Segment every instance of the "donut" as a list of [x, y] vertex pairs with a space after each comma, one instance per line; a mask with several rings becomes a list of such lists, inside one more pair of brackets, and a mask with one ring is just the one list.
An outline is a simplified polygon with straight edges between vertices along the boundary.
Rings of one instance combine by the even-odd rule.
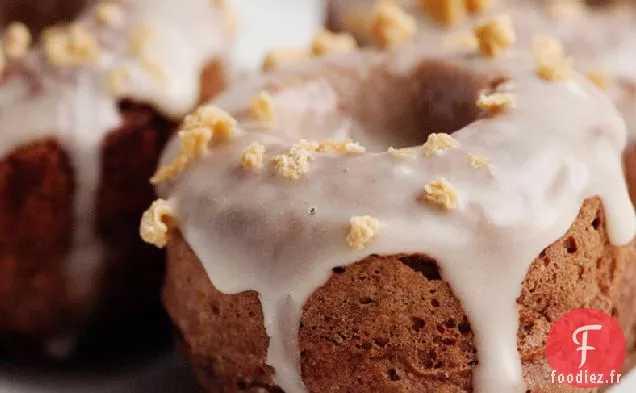
[[165, 340], [169, 330], [157, 326], [169, 325], [158, 296], [164, 268], [163, 254], [138, 239], [138, 219], [155, 196], [153, 188], [147, 180], [155, 169], [160, 152], [180, 120], [189, 111], [219, 91], [226, 82], [228, 68], [226, 62], [232, 38], [232, 24], [228, 6], [204, 0], [177, 2], [166, 0], [70, 1], [4, 1], [0, 1], [0, 20], [3, 24], [0, 81], [0, 275], [0, 351], [9, 355], [65, 358], [89, 348], [116, 354], [121, 348], [136, 347], [148, 339]]
[[566, 312], [583, 307], [597, 308], [613, 316], [626, 329], [633, 324], [636, 265], [634, 246], [635, 220], [620, 162], [626, 142], [626, 126], [610, 99], [589, 80], [566, 66], [571, 64], [548, 50], [530, 55], [509, 49], [513, 33], [505, 21], [494, 19], [478, 35], [482, 52], [449, 50], [410, 44], [388, 51], [361, 50], [298, 63], [236, 85], [186, 118], [178, 135], [169, 142], [153, 180], [160, 196], [141, 217], [140, 234], [148, 242], [168, 249], [167, 277], [162, 298], [200, 383], [210, 392], [538, 392], [573, 391], [549, 382], [550, 367], [543, 355], [550, 324]]
[[[364, 44], [395, 45], [405, 41], [414, 40], [424, 45], [465, 46], [477, 45], [469, 34], [475, 24], [503, 12], [508, 13], [513, 18], [519, 45], [530, 46], [537, 35], [551, 35], [561, 40], [565, 52], [574, 59], [575, 66], [604, 88], [619, 108], [628, 125], [629, 147], [625, 154], [626, 170], [632, 200], [636, 201], [636, 86], [636, 5], [630, 1], [532, 0], [457, 1], [453, 0], [427, 1], [403, 0], [392, 2], [369, 0], [333, 0], [329, 2], [328, 24], [332, 29], [349, 31]], [[401, 30], [402, 34], [389, 34], [391, 39], [383, 39], [387, 33]]]

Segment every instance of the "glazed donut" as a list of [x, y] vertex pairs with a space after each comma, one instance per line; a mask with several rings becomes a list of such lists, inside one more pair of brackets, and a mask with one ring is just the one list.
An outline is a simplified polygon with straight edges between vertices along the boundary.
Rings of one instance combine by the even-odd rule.
[[[422, 6], [426, 1], [400, 0], [387, 7], [406, 19], [392, 18], [403, 23], [413, 23], [410, 33], [397, 36], [403, 40], [414, 39], [424, 45], [462, 46], [476, 44], [465, 36], [476, 23], [502, 12], [510, 14], [514, 22], [520, 46], [530, 47], [536, 35], [551, 35], [561, 40], [566, 53], [573, 57], [576, 68], [587, 74], [604, 88], [614, 101], [628, 124], [629, 148], [625, 156], [627, 174], [633, 201], [636, 199], [636, 4], [631, 1], [587, 1], [588, 7], [580, 0], [532, 0], [458, 1], [428, 1], [437, 4], [438, 11]], [[331, 0], [329, 4], [328, 23], [331, 28], [350, 32], [363, 43], [381, 43], [381, 29], [373, 31], [372, 26], [383, 13], [376, 0]], [[473, 4], [473, 10], [463, 9], [464, 4]]]
[[[416, 44], [391, 51], [367, 51], [335, 55], [289, 67], [235, 87], [185, 119], [181, 133], [169, 143], [153, 181], [158, 184], [160, 197], [142, 217], [141, 233], [145, 240], [168, 250], [168, 270], [163, 300], [183, 341], [186, 354], [203, 386], [210, 392], [508, 392], [567, 392], [549, 382], [550, 367], [542, 355], [550, 323], [566, 312], [584, 306], [611, 312], [623, 327], [632, 326], [635, 287], [634, 216], [621, 168], [621, 154], [626, 142], [625, 124], [609, 99], [586, 78], [562, 69], [542, 70], [542, 61], [514, 52], [489, 59], [474, 52], [445, 51]], [[495, 22], [481, 40], [505, 30]]]
[[[138, 239], [138, 218], [155, 194], [147, 179], [154, 170], [162, 148], [184, 114], [219, 90], [226, 81], [226, 63], [232, 35], [228, 9], [205, 0], [171, 1], [167, 0], [71, 1], [0, 1], [0, 20], [5, 23], [2, 38], [2, 72], [0, 82], [0, 275], [0, 349], [21, 354], [66, 356], [83, 343], [109, 351], [135, 345], [166, 330], [158, 329], [158, 319], [165, 321], [158, 295], [163, 269], [163, 255]], [[28, 22], [39, 29], [47, 25], [39, 39], [29, 29]], [[17, 23], [19, 17], [26, 17], [25, 23]], [[69, 10], [79, 11], [70, 19]]]

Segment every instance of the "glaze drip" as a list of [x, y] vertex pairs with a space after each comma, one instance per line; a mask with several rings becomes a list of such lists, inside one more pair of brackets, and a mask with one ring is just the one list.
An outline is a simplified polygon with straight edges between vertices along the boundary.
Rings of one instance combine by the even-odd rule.
[[[463, 305], [473, 328], [479, 363], [474, 373], [475, 391], [485, 393], [524, 391], [517, 347], [518, 315], [516, 301], [529, 265], [539, 253], [568, 230], [585, 198], [599, 195], [604, 201], [612, 243], [627, 244], [634, 236], [636, 223], [622, 174], [620, 155], [626, 143], [625, 125], [607, 97], [582, 76], [569, 81], [546, 82], [537, 77], [532, 60], [513, 54], [489, 61], [475, 54], [434, 54], [420, 46], [387, 53], [369, 52], [331, 57], [237, 86], [213, 103], [237, 117], [239, 130], [233, 142], [216, 147], [190, 166], [177, 180], [160, 186], [160, 195], [169, 201], [176, 225], [202, 262], [215, 288], [229, 295], [251, 290], [258, 291], [270, 344], [266, 362], [275, 369], [275, 382], [287, 393], [307, 393], [301, 377], [298, 329], [303, 306], [311, 294], [328, 280], [334, 267], [350, 264], [372, 254], [422, 253], [438, 261], [441, 273]], [[316, 153], [307, 173], [295, 181], [278, 177], [266, 160], [285, 151], [301, 137], [310, 140], [348, 137], [367, 147], [368, 153], [356, 155]], [[420, 143], [442, 123], [457, 141], [457, 147], [427, 156], [419, 146], [411, 158], [382, 151], [399, 136], [406, 143]], [[447, 180], [457, 192], [457, 205], [454, 211], [443, 211], [417, 201], [423, 186], [439, 177]], [[379, 235], [362, 250], [350, 248], [345, 240], [350, 217], [370, 216], [380, 221]], [[479, 95], [483, 92], [514, 94], [516, 105], [497, 115], [485, 115], [474, 108]], [[249, 115], [249, 98], [263, 92], [269, 95], [278, 121], [266, 124], [255, 122]], [[265, 166], [259, 171], [243, 170], [239, 157], [243, 148], [257, 142], [266, 148]], [[167, 163], [178, 154], [178, 142], [172, 141], [162, 161]], [[471, 156], [486, 157], [488, 165], [472, 167]]]
[[[224, 14], [207, 0], [188, 0], [184, 2], [165, 0], [122, 0], [117, 2], [124, 18], [114, 26], [106, 25], [95, 16], [99, 1], [88, 1], [86, 8], [73, 23], [84, 28], [99, 44], [99, 55], [95, 62], [76, 66], [53, 66], [49, 60], [43, 45], [36, 46], [23, 57], [9, 62], [4, 79], [0, 85], [0, 133], [3, 142], [0, 146], [0, 156], [5, 156], [17, 148], [42, 138], [56, 136], [70, 156], [76, 184], [74, 208], [75, 219], [72, 246], [67, 263], [68, 278], [74, 298], [87, 299], [95, 286], [92, 278], [96, 272], [102, 259], [102, 245], [96, 234], [96, 191], [100, 181], [101, 149], [104, 136], [121, 124], [117, 103], [120, 97], [152, 104], [169, 118], [178, 119], [196, 104], [199, 96], [200, 73], [208, 61], [224, 57], [228, 50], [230, 34], [223, 34], [222, 30], [229, 31]], [[154, 37], [148, 44], [142, 59], [130, 50], [130, 38], [135, 30], [145, 24], [156, 26]], [[115, 98], [108, 80], [113, 71], [126, 69], [125, 82]], [[149, 59], [160, 67], [161, 77], [149, 70]]]

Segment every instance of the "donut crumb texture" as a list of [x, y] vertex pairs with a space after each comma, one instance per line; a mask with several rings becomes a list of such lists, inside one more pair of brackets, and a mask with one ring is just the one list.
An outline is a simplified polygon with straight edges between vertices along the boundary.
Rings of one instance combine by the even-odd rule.
[[346, 242], [352, 249], [361, 250], [368, 246], [371, 242], [375, 240], [379, 234], [380, 230], [380, 221], [373, 217], [366, 215], [364, 216], [355, 216], [350, 219], [348, 233], [346, 237]]
[[298, 180], [309, 171], [309, 163], [314, 159], [313, 154], [319, 147], [319, 144], [302, 139], [300, 142], [291, 147], [287, 153], [274, 156], [271, 160], [275, 171], [280, 177], [291, 180]]

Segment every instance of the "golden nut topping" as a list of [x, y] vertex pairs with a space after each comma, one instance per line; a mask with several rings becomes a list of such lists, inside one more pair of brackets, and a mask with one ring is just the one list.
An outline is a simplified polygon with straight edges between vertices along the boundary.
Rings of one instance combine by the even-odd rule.
[[181, 154], [168, 164], [158, 169], [154, 176], [149, 180], [153, 184], [159, 184], [159, 183], [172, 180], [181, 174], [190, 163], [207, 152], [211, 143], [214, 145], [230, 140], [234, 134], [236, 126], [236, 120], [224, 111], [216, 107], [210, 106], [199, 107], [193, 114], [186, 116], [182, 129], [178, 134], [180, 145]]
[[467, 10], [471, 13], [477, 13], [482, 12], [493, 5], [494, 0], [465, 0]]
[[586, 75], [587, 75], [588, 79], [591, 81], [600, 88], [603, 89], [607, 89], [609, 83], [609, 79], [607, 75], [603, 73], [596, 71], [588, 71]]
[[326, 153], [356, 154], [360, 154], [365, 152], [366, 150], [363, 146], [349, 139], [341, 140], [328, 139], [328, 140], [321, 142], [316, 150], [317, 152]]
[[489, 166], [491, 161], [487, 158], [482, 156], [476, 155], [472, 155], [472, 153], [469, 157], [470, 166], [476, 169]]
[[113, 96], [119, 96], [123, 94], [127, 78], [129, 74], [129, 69], [123, 66], [112, 70], [107, 74], [106, 84], [109, 91]]
[[533, 52], [537, 73], [541, 78], [548, 81], [563, 80], [570, 79], [573, 74], [572, 59], [564, 56], [561, 42], [558, 39], [548, 36], [539, 35], [534, 38], [533, 45]]
[[154, 245], [159, 248], [165, 247], [168, 237], [167, 235], [169, 222], [173, 215], [172, 211], [167, 201], [159, 199], [152, 203], [148, 210], [145, 211], [142, 216], [140, 226], [140, 234], [143, 240], [147, 243]]
[[508, 93], [492, 93], [487, 95], [485, 94], [481, 94], [477, 102], [477, 106], [482, 110], [490, 112], [502, 112], [514, 106], [516, 102], [516, 98], [515, 95]]
[[26, 25], [20, 22], [13, 22], [6, 28], [2, 37], [2, 40], [4, 52], [8, 58], [19, 58], [24, 56], [28, 50], [32, 40], [31, 34]]
[[381, 2], [375, 7], [370, 23], [370, 29], [371, 36], [377, 46], [384, 48], [391, 47], [409, 41], [415, 36], [417, 28], [415, 19], [409, 15], [400, 7], [396, 4], [392, 4], [387, 2]]
[[512, 24], [512, 20], [510, 16], [505, 13], [477, 26], [474, 30], [475, 35], [478, 41], [480, 50], [483, 55], [489, 57], [495, 57], [502, 51], [510, 47], [516, 40], [516, 36]]
[[415, 149], [411, 148], [398, 148], [388, 147], [388, 152], [397, 158], [402, 159], [412, 158], [416, 157], [416, 153]]
[[259, 143], [252, 143], [243, 150], [241, 154], [241, 163], [244, 169], [250, 170], [254, 170], [259, 169], [263, 167], [263, 157], [266, 150], [265, 146]]
[[306, 59], [310, 57], [310, 53], [304, 50], [290, 49], [276, 49], [269, 52], [266, 56], [262, 65], [262, 71], [272, 71], [280, 68], [283, 66], [291, 64], [300, 60]]
[[80, 25], [75, 24], [65, 27], [57, 26], [49, 28], [44, 31], [42, 36], [45, 52], [50, 63], [56, 66], [82, 66], [92, 64], [97, 62], [101, 54], [101, 48], [96, 38], [84, 27]]
[[148, 47], [154, 43], [156, 39], [156, 34], [157, 32], [155, 24], [147, 24], [139, 27], [134, 30], [131, 35], [129, 41], [129, 49], [130, 53], [140, 56], [146, 53]]
[[571, 18], [577, 15], [582, 13], [586, 6], [582, 0], [549, 0], [546, 5], [546, 11], [548, 16], [554, 19], [564, 19]]
[[426, 143], [422, 147], [425, 156], [429, 157], [436, 153], [455, 148], [459, 146], [459, 142], [450, 135], [443, 133], [433, 133], [428, 136]]
[[357, 44], [354, 38], [349, 33], [334, 33], [327, 30], [321, 30], [314, 38], [312, 42], [312, 54], [315, 56], [322, 56], [329, 53], [340, 53], [351, 52], [357, 48]]
[[476, 50], [479, 46], [478, 41], [474, 34], [470, 33], [458, 33], [456, 34], [451, 34], [446, 36], [444, 40], [444, 44], [449, 47], [456, 49], [463, 50], [468, 50], [472, 51]]
[[424, 202], [443, 210], [456, 210], [458, 200], [457, 193], [454, 187], [444, 178], [439, 178], [425, 185], [418, 199], [420, 202]]
[[105, 1], [98, 4], [95, 8], [95, 16], [98, 22], [104, 26], [113, 27], [119, 27], [123, 25], [124, 21], [124, 12], [121, 6], [117, 3], [113, 1]]
[[274, 156], [271, 161], [277, 174], [282, 177], [291, 180], [297, 180], [309, 171], [309, 163], [314, 159], [313, 154], [318, 149], [318, 144], [314, 142], [309, 142], [303, 139], [297, 144], [292, 147], [287, 153]]
[[274, 108], [273, 99], [268, 93], [264, 91], [253, 97], [250, 101], [250, 109], [252, 116], [257, 119], [270, 122], [276, 119]]
[[430, 16], [437, 22], [446, 26], [452, 26], [466, 16], [467, 8], [467, 0], [420, 0], [422, 12]]
[[346, 238], [347, 244], [353, 249], [358, 250], [362, 250], [369, 244], [376, 239], [380, 231], [380, 223], [377, 219], [367, 215], [363, 216], [355, 216], [350, 219], [348, 232]]

